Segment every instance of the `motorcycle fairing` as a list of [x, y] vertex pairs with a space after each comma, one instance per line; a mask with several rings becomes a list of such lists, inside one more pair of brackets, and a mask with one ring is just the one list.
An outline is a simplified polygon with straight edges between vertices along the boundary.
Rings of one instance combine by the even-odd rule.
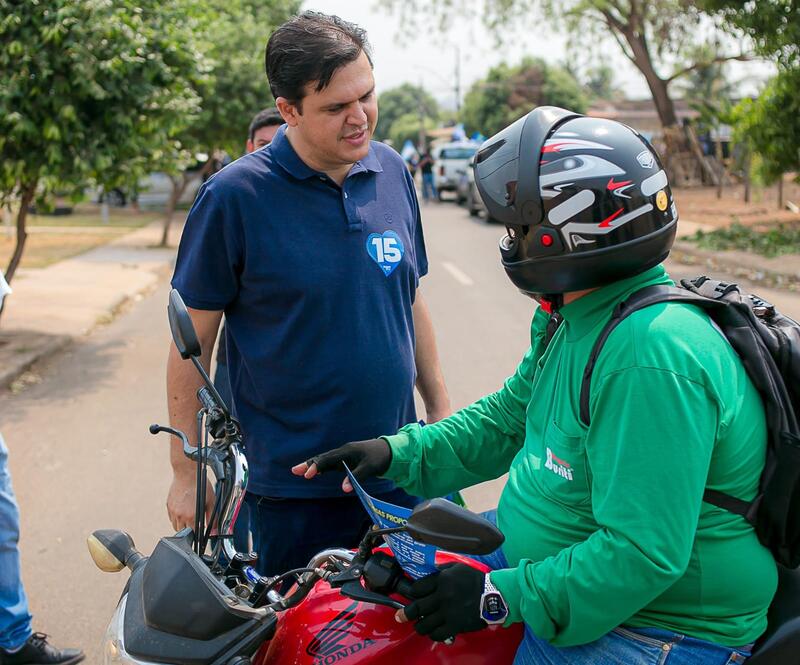
[[250, 655], [275, 632], [277, 620], [273, 612], [248, 618], [235, 609], [242, 605], [232, 592], [216, 580], [206, 564], [191, 551], [191, 542], [185, 537], [162, 538], [145, 565], [133, 572], [130, 579], [124, 619], [125, 650], [136, 658], [161, 663], [184, 665], [212, 665], [226, 663], [236, 655]]

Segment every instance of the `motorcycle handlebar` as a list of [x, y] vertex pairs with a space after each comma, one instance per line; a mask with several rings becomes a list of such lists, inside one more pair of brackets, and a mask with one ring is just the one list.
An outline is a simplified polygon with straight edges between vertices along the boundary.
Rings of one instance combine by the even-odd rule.
[[411, 589], [412, 587], [412, 581], [405, 577], [402, 577], [398, 579], [396, 586], [396, 592], [404, 597], [408, 599], [412, 599]]

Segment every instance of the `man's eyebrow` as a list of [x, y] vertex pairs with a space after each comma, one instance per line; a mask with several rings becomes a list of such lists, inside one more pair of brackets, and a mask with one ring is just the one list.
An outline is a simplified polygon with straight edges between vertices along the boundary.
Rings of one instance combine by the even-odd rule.
[[[322, 110], [326, 111], [346, 106], [349, 102], [335, 102], [330, 104], [329, 104], [322, 107]], [[373, 94], [375, 90], [374, 84], [366, 93], [358, 99], [363, 99]]]

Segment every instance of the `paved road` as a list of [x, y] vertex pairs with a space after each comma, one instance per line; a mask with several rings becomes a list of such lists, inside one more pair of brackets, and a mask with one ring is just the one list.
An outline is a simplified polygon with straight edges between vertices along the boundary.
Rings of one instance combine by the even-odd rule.
[[[0, 426], [11, 449], [12, 472], [22, 512], [23, 570], [37, 629], [49, 632], [57, 644], [81, 644], [89, 653], [89, 663], [100, 663], [100, 641], [126, 576], [102, 574], [92, 564], [85, 548], [85, 538], [94, 528], [121, 527], [128, 530], [145, 553], [169, 528], [163, 505], [169, 478], [166, 437], [152, 437], [146, 432], [149, 423], [165, 420], [163, 369], [168, 338], [165, 308], [167, 289], [164, 284], [122, 316], [40, 370], [42, 381], [18, 395], [1, 394]], [[533, 304], [510, 286], [498, 262], [496, 246], [503, 229], [471, 218], [452, 204], [433, 204], [423, 209], [431, 272], [422, 284], [437, 330], [444, 369], [455, 408], [460, 407], [499, 387], [514, 368], [527, 347]], [[493, 506], [501, 483], [493, 482], [468, 491], [468, 499], [475, 510]], [[787, 312], [800, 318], [800, 300], [794, 295], [761, 291]]]

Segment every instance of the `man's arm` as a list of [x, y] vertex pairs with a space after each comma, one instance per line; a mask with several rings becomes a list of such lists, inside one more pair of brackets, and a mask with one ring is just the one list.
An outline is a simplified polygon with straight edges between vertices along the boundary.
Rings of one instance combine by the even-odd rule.
[[[167, 367], [167, 391], [169, 418], [171, 426], [186, 433], [191, 443], [195, 442], [197, 435], [196, 415], [199, 407], [196, 395], [203, 382], [193, 363], [182, 359], [175, 346], [171, 343]], [[167, 498], [167, 509], [170, 521], [176, 531], [187, 526], [194, 528], [196, 493], [196, 467], [194, 462], [185, 457], [181, 441], [172, 436], [170, 451], [170, 460], [173, 471], [173, 478]], [[223, 311], [210, 311], [188, 308], [203, 352], [200, 361], [208, 373], [210, 367], [211, 357]], [[213, 491], [209, 488], [206, 495], [206, 513], [210, 512], [214, 498]]]
[[412, 310], [416, 340], [416, 347], [415, 360], [417, 372], [416, 386], [422, 398], [426, 408], [427, 423], [434, 423], [449, 415], [452, 411], [449, 397], [440, 365], [433, 326], [428, 308], [418, 288]]

